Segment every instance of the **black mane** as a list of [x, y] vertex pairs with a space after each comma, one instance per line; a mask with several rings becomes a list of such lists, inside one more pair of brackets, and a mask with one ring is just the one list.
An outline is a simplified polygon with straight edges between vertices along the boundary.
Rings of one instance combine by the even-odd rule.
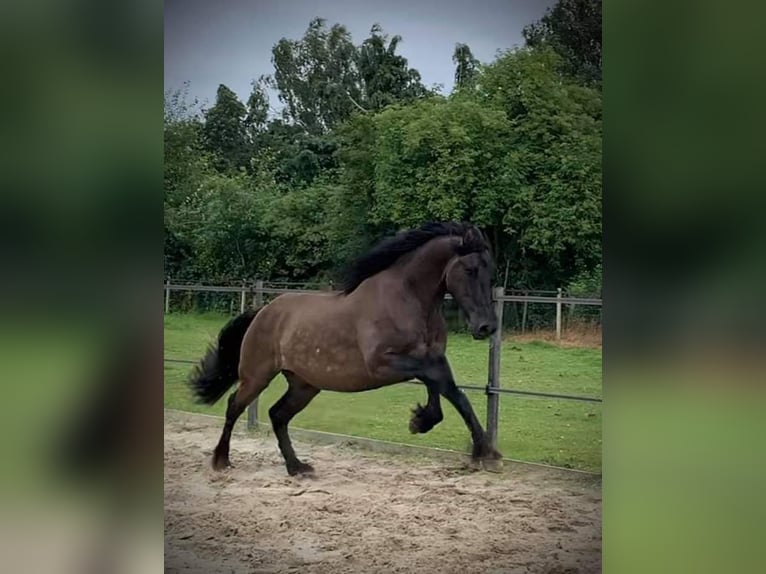
[[463, 236], [472, 225], [466, 223], [446, 222], [434, 222], [425, 224], [419, 228], [401, 232], [393, 236], [384, 239], [364, 255], [352, 262], [347, 271], [343, 283], [343, 293], [347, 295], [354, 291], [364, 280], [390, 267], [401, 257], [413, 251], [434, 238], [445, 236]]

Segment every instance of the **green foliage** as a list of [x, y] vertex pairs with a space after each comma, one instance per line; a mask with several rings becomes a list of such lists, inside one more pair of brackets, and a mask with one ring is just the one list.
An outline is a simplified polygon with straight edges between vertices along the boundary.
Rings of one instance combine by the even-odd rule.
[[272, 61], [275, 68], [274, 81], [279, 93], [279, 98], [285, 105], [285, 116], [311, 134], [321, 134], [349, 117], [354, 107], [352, 101], [360, 99], [356, 66], [356, 49], [346, 28], [338, 23], [327, 31], [324, 19], [314, 18], [301, 40], [290, 40], [283, 38], [274, 46]]
[[165, 201], [172, 206], [177, 205], [195, 189], [202, 176], [210, 170], [207, 157], [199, 142], [199, 135], [202, 127], [201, 123], [193, 121], [171, 124], [165, 127], [164, 134], [164, 179]]
[[591, 85], [600, 86], [602, 75], [602, 0], [558, 0], [554, 6], [548, 9], [541, 20], [525, 27], [523, 32], [527, 45], [534, 48], [549, 46], [563, 57], [563, 69], [569, 74]]
[[164, 249], [166, 272], [174, 277], [183, 277], [192, 248], [191, 244], [180, 234], [176, 222], [176, 213], [179, 208], [199, 187], [203, 179], [213, 171], [206, 152], [201, 142], [203, 123], [196, 101], [191, 103], [187, 102], [188, 85], [184, 89], [165, 93], [164, 124]]
[[250, 141], [254, 141], [261, 132], [265, 129], [268, 117], [269, 107], [269, 99], [266, 90], [266, 78], [262, 76], [258, 81], [252, 82], [252, 90], [247, 102], [247, 114], [245, 118], [245, 126], [248, 137]]
[[452, 59], [456, 66], [455, 77], [455, 89], [459, 90], [473, 87], [477, 77], [479, 62], [474, 57], [468, 45], [457, 43], [453, 54]]
[[[482, 227], [490, 239], [498, 269], [496, 281], [515, 287], [546, 289], [569, 285], [570, 290], [587, 282], [601, 262], [601, 92], [570, 70], [570, 63], [545, 30], [556, 30], [567, 2], [562, 1], [542, 22], [549, 28], [528, 29], [530, 47], [500, 53], [493, 62], [479, 66], [467, 46], [458, 44], [453, 55], [456, 66], [456, 90], [447, 98], [423, 88], [419, 75], [396, 51], [402, 38], [386, 36], [377, 24], [358, 48], [340, 24], [328, 29], [322, 19], [314, 19], [301, 40], [282, 39], [273, 49], [275, 75], [255, 81], [246, 106], [225, 85], [219, 88], [215, 105], [202, 115], [196, 102], [188, 103], [185, 89], [165, 95], [165, 271], [178, 280], [231, 281], [254, 278], [306, 281], [330, 278], [384, 234], [431, 220], [470, 220]], [[271, 117], [266, 86], [276, 87], [285, 108], [282, 117]]]
[[401, 37], [395, 36], [389, 40], [378, 24], [372, 26], [370, 36], [358, 47], [354, 45], [350, 35], [344, 26], [335, 23], [328, 31], [325, 19], [317, 18], [312, 21], [301, 40], [281, 39], [273, 49], [272, 58], [275, 69], [273, 80], [281, 101], [285, 104], [284, 119], [301, 127], [309, 134], [320, 135], [336, 127], [351, 117], [354, 112], [376, 111], [394, 102], [409, 101], [431, 93], [421, 84], [419, 72], [408, 67], [407, 59], [395, 53]]
[[602, 290], [602, 265], [600, 264], [592, 269], [583, 271], [573, 278], [567, 288], [568, 295], [579, 297], [600, 297]]
[[328, 240], [334, 215], [328, 211], [328, 202], [334, 191], [334, 185], [324, 182], [318, 182], [313, 185], [275, 196], [267, 212], [265, 223], [270, 231], [272, 266], [272, 275], [279, 278], [294, 280], [307, 278], [324, 279], [325, 271], [330, 267], [332, 243]]
[[480, 225], [490, 224], [495, 203], [503, 194], [498, 171], [507, 147], [510, 123], [501, 111], [486, 108], [473, 101], [451, 100], [435, 97], [412, 105], [388, 108], [375, 118], [377, 131], [374, 172], [375, 180], [371, 218], [374, 223], [390, 223], [398, 227], [416, 226], [428, 220], [456, 220], [469, 219]]
[[363, 95], [363, 106], [370, 110], [380, 110], [387, 106], [396, 102], [408, 102], [429, 95], [429, 91], [422, 85], [420, 75], [417, 70], [409, 68], [407, 59], [395, 53], [402, 37], [397, 35], [390, 39], [383, 33], [380, 25], [376, 24], [371, 27], [370, 35], [358, 49], [358, 67]]
[[268, 123], [265, 130], [256, 136], [254, 144], [256, 154], [264, 160], [275, 174], [277, 181], [288, 184], [294, 187], [309, 184], [322, 172], [333, 169], [336, 163], [335, 158], [336, 144], [332, 135], [313, 135], [308, 133], [298, 125], [286, 123], [278, 118]]
[[247, 109], [239, 100], [234, 92], [224, 85], [219, 85], [215, 105], [205, 112], [205, 122], [203, 130], [203, 139], [205, 147], [214, 157], [214, 164], [219, 171], [235, 170], [247, 167], [249, 160], [249, 150], [246, 118], [248, 114]]
[[331, 198], [331, 211], [335, 216], [335, 223], [332, 228], [331, 235], [335, 253], [333, 271], [340, 271], [346, 262], [361, 254], [374, 240], [382, 235], [380, 227], [371, 221], [369, 216], [372, 205], [375, 185], [374, 169], [375, 165], [376, 122], [373, 115], [357, 114], [336, 130], [338, 142], [337, 160], [340, 166], [338, 179], [340, 184]]
[[533, 50], [523, 49], [502, 54], [494, 63], [484, 68], [479, 83], [480, 97], [488, 104], [504, 110], [510, 122], [512, 135], [506, 160], [509, 171], [507, 193], [509, 206], [503, 219], [504, 231], [518, 248], [521, 256], [544, 262], [544, 269], [526, 268], [527, 274], [538, 288], [558, 286], [582, 268], [591, 268], [601, 260], [601, 98], [599, 92], [566, 80], [558, 72], [559, 57], [550, 49]]
[[208, 169], [207, 158], [200, 141], [203, 124], [196, 101], [191, 103], [187, 102], [188, 86], [180, 90], [166, 92], [164, 108], [164, 181], [165, 201], [172, 206], [178, 205], [195, 187], [197, 182]]
[[268, 243], [269, 235], [263, 220], [269, 204], [269, 193], [265, 190], [259, 190], [254, 187], [253, 181], [244, 174], [232, 175], [214, 173], [205, 177], [196, 191], [174, 212], [173, 225], [179, 238], [193, 247], [192, 258], [193, 263], [187, 271], [195, 277], [217, 282], [225, 282], [255, 277], [262, 269], [268, 268], [271, 256]]

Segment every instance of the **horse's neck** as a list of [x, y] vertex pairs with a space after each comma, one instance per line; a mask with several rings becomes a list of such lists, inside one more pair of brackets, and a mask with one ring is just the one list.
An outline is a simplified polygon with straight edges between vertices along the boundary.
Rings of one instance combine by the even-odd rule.
[[411, 291], [413, 296], [418, 299], [425, 310], [430, 312], [433, 308], [440, 305], [446, 291], [445, 270], [449, 262], [455, 255], [453, 244], [454, 238], [439, 238], [429, 242], [414, 252], [411, 257], [406, 260], [400, 271], [403, 275], [405, 287]]

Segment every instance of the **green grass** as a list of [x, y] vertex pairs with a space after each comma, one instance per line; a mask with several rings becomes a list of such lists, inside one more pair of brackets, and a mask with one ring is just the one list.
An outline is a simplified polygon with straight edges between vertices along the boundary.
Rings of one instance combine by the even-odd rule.
[[[499, 448], [505, 457], [596, 471], [601, 470], [601, 429], [602, 413], [600, 404], [506, 395], [500, 397]], [[404, 443], [466, 451], [469, 445], [469, 435], [459, 415], [447, 403], [443, 405], [445, 420], [426, 435], [411, 435], [408, 429], [410, 411], [416, 402], [425, 403], [425, 391], [422, 387], [403, 384], [362, 393], [343, 393], [323, 392], [290, 423], [297, 427], [367, 437]], [[501, 367], [501, 387], [601, 397], [601, 349], [566, 348], [543, 342], [521, 342], [505, 341], [502, 348]], [[165, 358], [198, 359], [228, 318], [221, 315], [170, 314], [165, 316]], [[488, 344], [463, 335], [449, 335], [447, 354], [458, 383], [485, 386], [487, 376]], [[211, 407], [195, 404], [185, 384], [191, 365], [165, 363], [165, 407], [223, 416], [225, 399]], [[260, 396], [259, 418], [266, 421], [268, 408], [284, 393], [286, 383], [280, 374]], [[486, 397], [483, 392], [466, 391], [481, 422], [486, 420]]]

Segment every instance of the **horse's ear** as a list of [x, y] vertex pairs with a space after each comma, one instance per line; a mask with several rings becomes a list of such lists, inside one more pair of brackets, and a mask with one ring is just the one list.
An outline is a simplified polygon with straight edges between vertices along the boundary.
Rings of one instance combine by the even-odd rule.
[[476, 227], [472, 226], [467, 231], [464, 237], [464, 241], [469, 244], [475, 247], [479, 247], [483, 245], [483, 238], [480, 230]]
[[457, 253], [461, 256], [474, 252], [482, 250], [485, 246], [484, 239], [479, 229], [471, 225], [467, 230], [463, 236], [461, 243], [457, 247]]

